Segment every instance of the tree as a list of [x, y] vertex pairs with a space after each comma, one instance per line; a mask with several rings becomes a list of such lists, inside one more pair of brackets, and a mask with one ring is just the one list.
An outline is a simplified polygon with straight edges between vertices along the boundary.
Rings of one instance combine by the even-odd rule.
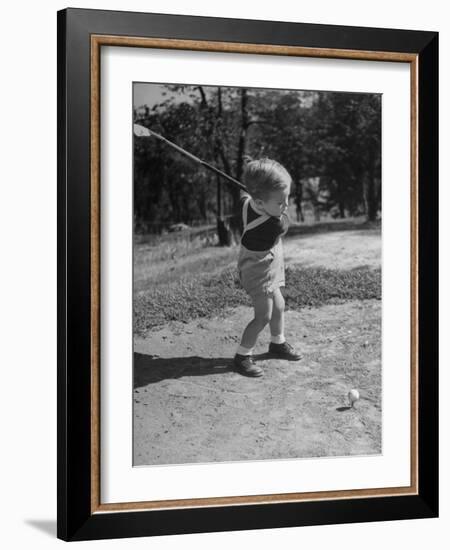
[[[360, 94], [174, 85], [160, 86], [162, 100], [151, 107], [143, 106], [135, 111], [135, 120], [157, 131], [194, 154], [240, 180], [243, 176], [245, 155], [255, 158], [269, 156], [282, 163], [293, 178], [292, 193], [295, 197], [300, 220], [303, 216], [302, 203], [309, 202], [314, 206], [319, 217], [321, 212], [335, 212], [340, 217], [365, 212], [368, 219], [375, 219], [381, 204], [381, 97], [374, 94]], [[236, 212], [240, 192], [155, 140], [135, 140], [134, 172], [135, 176], [135, 222], [142, 230], [174, 221], [194, 222], [199, 219], [209, 223], [214, 215], [219, 220], [218, 229], [222, 244], [228, 244], [227, 223], [237, 236], [238, 230], [237, 219], [229, 216]]]

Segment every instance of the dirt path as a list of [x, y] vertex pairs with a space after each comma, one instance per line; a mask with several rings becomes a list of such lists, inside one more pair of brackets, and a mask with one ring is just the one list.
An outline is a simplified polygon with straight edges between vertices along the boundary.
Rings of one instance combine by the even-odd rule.
[[351, 230], [301, 236], [284, 239], [284, 246], [285, 260], [287, 265], [301, 265], [305, 267], [325, 267], [329, 269], [352, 269], [357, 267], [366, 266], [373, 268], [379, 268], [381, 259], [381, 239], [379, 230], [368, 229], [370, 230]]
[[[245, 307], [238, 308], [227, 319], [198, 320], [185, 324], [174, 324], [152, 332], [146, 339], [135, 339], [134, 424], [134, 465], [310, 457], [379, 454], [381, 450], [381, 301], [365, 301], [326, 306], [308, 310], [286, 312], [286, 336], [304, 355], [298, 363], [269, 359], [263, 355], [267, 348], [268, 332], [264, 333], [256, 350], [264, 375], [260, 380], [243, 377], [231, 369], [231, 360], [242, 328], [251, 317], [252, 311]], [[361, 398], [354, 409], [347, 408], [347, 392], [353, 388], [360, 390]]]

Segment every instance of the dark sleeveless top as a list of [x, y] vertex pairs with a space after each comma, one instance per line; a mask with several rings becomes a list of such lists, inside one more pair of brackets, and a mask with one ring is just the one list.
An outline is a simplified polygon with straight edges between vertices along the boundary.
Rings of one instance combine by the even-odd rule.
[[[285, 214], [280, 217], [270, 216], [268, 220], [253, 229], [248, 230], [242, 237], [241, 243], [246, 249], [258, 251], [267, 250], [273, 247], [279, 235], [286, 232], [289, 224], [288, 218]], [[251, 222], [261, 215], [253, 209], [249, 202], [247, 213], [247, 223]], [[249, 196], [244, 194], [240, 197], [239, 206], [241, 229], [243, 225], [243, 206], [245, 201]]]

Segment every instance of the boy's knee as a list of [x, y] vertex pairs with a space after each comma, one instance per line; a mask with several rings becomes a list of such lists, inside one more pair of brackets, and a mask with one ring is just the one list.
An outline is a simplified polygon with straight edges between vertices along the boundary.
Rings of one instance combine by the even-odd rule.
[[269, 312], [255, 316], [255, 322], [262, 328], [263, 328], [270, 322], [271, 316], [269, 313]]
[[264, 326], [268, 324], [270, 322], [271, 316], [270, 314], [267, 314], [263, 316], [262, 321], [264, 325]]
[[280, 300], [279, 300], [275, 303], [274, 304], [273, 308], [274, 312], [279, 313], [280, 313], [284, 312], [285, 308], [285, 302], [283, 298]]

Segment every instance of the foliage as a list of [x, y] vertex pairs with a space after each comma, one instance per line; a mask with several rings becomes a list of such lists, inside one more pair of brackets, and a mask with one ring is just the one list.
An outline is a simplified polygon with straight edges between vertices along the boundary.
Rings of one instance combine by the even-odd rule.
[[[137, 294], [134, 299], [134, 330], [136, 334], [144, 335], [151, 328], [173, 321], [187, 322], [193, 319], [223, 315], [228, 309], [242, 305], [251, 305], [249, 298], [241, 287], [235, 269], [227, 269], [214, 276], [209, 275], [201, 277], [197, 274], [165, 285], [159, 285], [155, 289]], [[324, 304], [339, 303], [348, 300], [381, 299], [381, 271], [363, 267], [347, 271], [318, 268], [286, 268], [286, 288], [284, 292], [287, 309], [299, 309], [305, 307], [317, 307]]]
[[[271, 156], [285, 165], [294, 180], [293, 191], [300, 209], [304, 202], [310, 203], [318, 214], [335, 210], [340, 217], [365, 213], [368, 219], [374, 220], [381, 205], [380, 187], [381, 165], [381, 95], [365, 94], [170, 85], [160, 85], [161, 101], [151, 106], [136, 106], [134, 120], [152, 129], [199, 157], [238, 179], [242, 177], [245, 157]], [[178, 222], [212, 221], [216, 215], [233, 214], [238, 198], [238, 193], [223, 182], [218, 194], [217, 187], [220, 181], [217, 176], [182, 156], [156, 139], [134, 139], [134, 180], [135, 228], [137, 232], [160, 231], [169, 223]]]

